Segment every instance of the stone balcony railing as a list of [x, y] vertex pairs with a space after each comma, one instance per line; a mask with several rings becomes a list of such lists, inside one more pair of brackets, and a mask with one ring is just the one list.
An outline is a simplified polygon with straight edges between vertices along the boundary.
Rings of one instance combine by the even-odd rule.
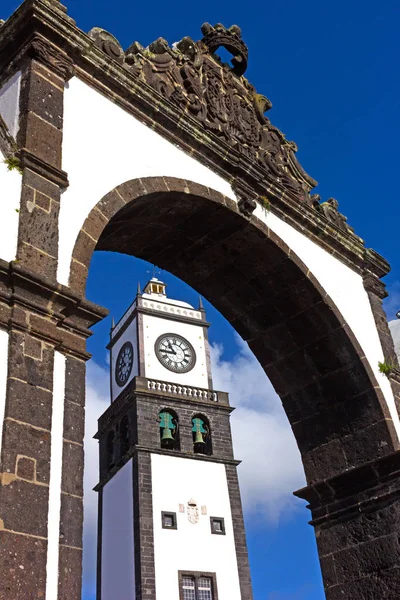
[[147, 388], [149, 391], [153, 391], [195, 400], [205, 401], [219, 402], [219, 395], [223, 394], [226, 397], [225, 393], [212, 390], [176, 384], [157, 380], [147, 379]]

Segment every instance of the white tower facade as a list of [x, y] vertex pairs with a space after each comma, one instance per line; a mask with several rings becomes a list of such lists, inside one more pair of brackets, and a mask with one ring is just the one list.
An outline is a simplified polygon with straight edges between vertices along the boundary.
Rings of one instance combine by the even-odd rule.
[[213, 390], [205, 313], [202, 305], [197, 310], [187, 303], [167, 298], [165, 284], [153, 277], [111, 331], [109, 348], [111, 356], [111, 405], [99, 420], [100, 460], [99, 506], [98, 567], [98, 600], [154, 599], [163, 600], [249, 600], [252, 596], [241, 503], [236, 470], [238, 463], [233, 456], [229, 418], [231, 411], [227, 394]]

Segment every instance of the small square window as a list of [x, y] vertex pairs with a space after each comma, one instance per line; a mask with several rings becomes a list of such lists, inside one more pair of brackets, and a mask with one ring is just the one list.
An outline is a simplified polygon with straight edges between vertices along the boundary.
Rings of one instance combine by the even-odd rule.
[[211, 530], [212, 534], [225, 535], [225, 529], [224, 518], [216, 517], [210, 517]]
[[162, 511], [161, 516], [162, 514], [162, 528], [167, 529], [177, 529], [177, 522], [176, 513], [174, 512], [166, 512]]

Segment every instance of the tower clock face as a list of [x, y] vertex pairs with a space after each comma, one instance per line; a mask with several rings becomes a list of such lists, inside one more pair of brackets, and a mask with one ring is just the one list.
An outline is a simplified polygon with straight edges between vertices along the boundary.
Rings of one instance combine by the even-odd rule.
[[120, 349], [117, 357], [115, 371], [115, 379], [118, 386], [123, 387], [127, 382], [131, 373], [133, 364], [133, 358], [134, 354], [133, 349], [131, 342], [125, 342]]
[[175, 334], [168, 333], [161, 336], [156, 340], [155, 347], [156, 356], [163, 366], [176, 373], [185, 373], [189, 371], [194, 367], [196, 360], [196, 355], [193, 346], [184, 338]]

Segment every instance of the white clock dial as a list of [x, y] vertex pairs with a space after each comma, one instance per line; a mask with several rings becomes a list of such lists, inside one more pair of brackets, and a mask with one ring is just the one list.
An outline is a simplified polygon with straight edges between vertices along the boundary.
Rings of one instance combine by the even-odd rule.
[[193, 346], [184, 338], [175, 334], [167, 333], [169, 334], [164, 334], [158, 338], [155, 344], [155, 348], [156, 356], [163, 366], [172, 371], [178, 373], [185, 373], [189, 371], [194, 367], [196, 360], [196, 355]]

